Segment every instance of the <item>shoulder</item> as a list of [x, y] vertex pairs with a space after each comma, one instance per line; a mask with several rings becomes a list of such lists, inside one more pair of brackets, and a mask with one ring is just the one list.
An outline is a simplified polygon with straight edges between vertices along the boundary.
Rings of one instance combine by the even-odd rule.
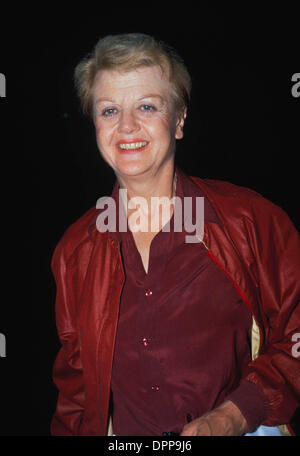
[[224, 217], [229, 218], [246, 217], [255, 222], [263, 222], [267, 220], [276, 219], [280, 221], [284, 221], [288, 219], [288, 216], [283, 209], [256, 191], [247, 187], [240, 186], [226, 181], [211, 179], [201, 179], [197, 177], [191, 177], [195, 183], [199, 186], [210, 201], [214, 206], [218, 213]]
[[213, 179], [202, 179], [194, 176], [190, 178], [207, 192], [212, 195], [222, 198], [246, 199], [253, 198], [263, 198], [263, 196], [257, 192], [252, 189], [242, 186], [237, 185], [230, 182], [221, 180]]
[[72, 254], [77, 251], [81, 247], [87, 247], [92, 246], [93, 240], [93, 234], [95, 230], [95, 225], [97, 216], [99, 212], [96, 207], [92, 207], [73, 223], [69, 226], [63, 234], [56, 247], [53, 256], [53, 262], [58, 259], [64, 258], [64, 262], [67, 263]]

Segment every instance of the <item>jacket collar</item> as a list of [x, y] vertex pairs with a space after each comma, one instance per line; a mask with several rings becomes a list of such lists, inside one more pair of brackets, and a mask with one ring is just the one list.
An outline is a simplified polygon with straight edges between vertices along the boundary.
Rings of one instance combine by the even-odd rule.
[[[195, 205], [196, 203], [196, 197], [204, 197], [204, 223], [215, 223], [221, 225], [223, 225], [216, 213], [208, 198], [194, 180], [186, 174], [176, 165], [175, 170], [177, 177], [176, 196], [180, 197], [183, 202], [183, 198], [188, 197], [192, 198], [192, 223], [195, 223], [196, 209]], [[119, 191], [120, 187], [117, 178], [110, 196], [114, 199], [116, 206], [116, 213], [119, 214]], [[93, 221], [88, 227], [88, 231], [90, 235], [97, 230], [96, 225], [96, 220], [102, 209], [97, 209], [97, 212]], [[120, 236], [118, 232], [118, 216], [117, 219], [117, 227], [116, 231], [109, 231], [109, 235], [115, 240], [119, 242], [120, 240]], [[184, 218], [181, 223], [184, 224]]]

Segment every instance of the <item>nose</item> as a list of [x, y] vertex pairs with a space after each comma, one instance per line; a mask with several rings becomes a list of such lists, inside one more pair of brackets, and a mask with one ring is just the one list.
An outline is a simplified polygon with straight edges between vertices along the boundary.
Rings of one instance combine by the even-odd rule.
[[129, 134], [134, 132], [139, 129], [138, 128], [138, 123], [136, 118], [135, 117], [133, 112], [129, 110], [123, 110], [120, 117], [119, 121], [118, 130], [121, 133], [125, 133]]

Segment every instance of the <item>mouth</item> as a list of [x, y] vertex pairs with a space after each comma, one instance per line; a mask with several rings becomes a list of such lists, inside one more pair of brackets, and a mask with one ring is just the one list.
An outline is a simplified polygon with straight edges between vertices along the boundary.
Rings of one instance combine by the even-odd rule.
[[117, 146], [120, 152], [123, 153], [131, 153], [140, 152], [146, 148], [149, 143], [150, 142], [144, 141], [139, 141], [129, 142], [121, 141], [117, 143]]

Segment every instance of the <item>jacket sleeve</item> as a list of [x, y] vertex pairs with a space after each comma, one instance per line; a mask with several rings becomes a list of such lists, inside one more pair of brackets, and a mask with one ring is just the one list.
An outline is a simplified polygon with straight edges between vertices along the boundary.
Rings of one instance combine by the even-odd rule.
[[264, 395], [268, 403], [268, 415], [262, 424], [269, 426], [275, 426], [289, 423], [296, 409], [300, 403], [300, 348], [296, 344], [300, 337], [300, 241], [298, 232], [285, 212], [277, 206], [262, 198], [262, 202], [254, 208], [254, 223], [250, 222], [249, 229], [250, 243], [253, 247], [253, 255], [255, 259], [257, 280], [260, 296], [260, 307], [259, 311], [264, 341], [261, 347], [258, 357], [250, 363], [241, 383], [243, 386], [245, 380], [257, 386]]
[[84, 410], [84, 390], [83, 373], [76, 321], [76, 299], [72, 275], [72, 268], [68, 268], [64, 252], [62, 239], [56, 248], [52, 260], [52, 269], [56, 284], [56, 321], [58, 334], [61, 344], [61, 348], [54, 363], [53, 372], [53, 380], [59, 392], [56, 409], [51, 424], [51, 435], [80, 435], [80, 427]]

